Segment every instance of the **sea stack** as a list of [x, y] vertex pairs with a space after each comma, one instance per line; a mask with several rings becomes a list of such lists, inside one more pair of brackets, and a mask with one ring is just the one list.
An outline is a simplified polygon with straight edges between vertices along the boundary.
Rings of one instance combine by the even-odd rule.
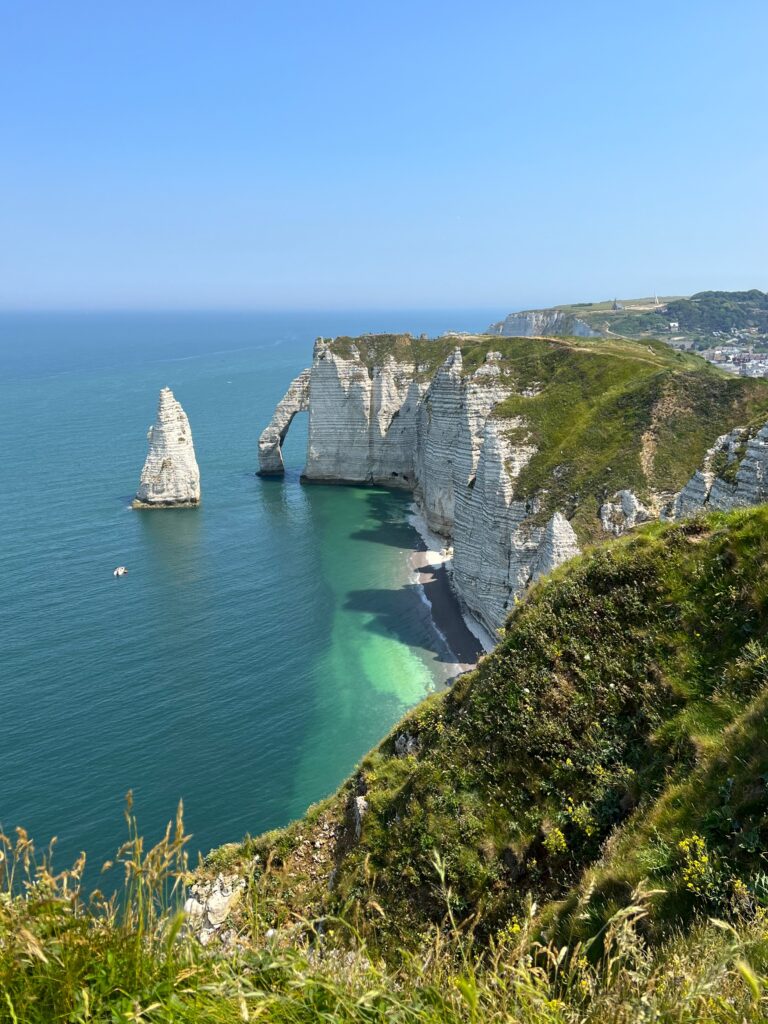
[[185, 412], [169, 388], [165, 387], [160, 392], [156, 421], [148, 431], [149, 449], [141, 475], [138, 491], [132, 505], [136, 509], [194, 507], [200, 504], [200, 474], [196, 459], [190, 426]]

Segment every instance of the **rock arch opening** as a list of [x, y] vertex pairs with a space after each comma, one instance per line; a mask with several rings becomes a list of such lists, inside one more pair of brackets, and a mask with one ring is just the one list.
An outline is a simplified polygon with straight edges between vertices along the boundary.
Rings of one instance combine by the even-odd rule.
[[278, 404], [270, 422], [259, 438], [259, 476], [283, 476], [285, 471], [282, 450], [282, 446], [292, 422], [297, 413], [309, 411], [309, 403], [310, 369], [305, 369], [290, 385], [284, 397]]

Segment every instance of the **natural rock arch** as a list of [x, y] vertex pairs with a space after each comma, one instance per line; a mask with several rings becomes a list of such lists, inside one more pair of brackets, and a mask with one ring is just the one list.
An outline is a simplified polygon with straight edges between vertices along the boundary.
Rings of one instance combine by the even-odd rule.
[[259, 437], [259, 476], [284, 476], [284, 464], [282, 454], [282, 445], [295, 415], [309, 410], [310, 369], [307, 368], [292, 382], [285, 395], [278, 404], [270, 422]]

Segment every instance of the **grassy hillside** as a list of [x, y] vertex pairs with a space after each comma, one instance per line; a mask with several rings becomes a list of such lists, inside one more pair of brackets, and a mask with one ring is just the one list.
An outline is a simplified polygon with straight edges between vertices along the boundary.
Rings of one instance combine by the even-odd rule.
[[228, 951], [202, 946], [184, 929], [182, 885], [188, 878], [181, 818], [159, 846], [145, 853], [129, 808], [130, 839], [116, 859], [126, 887], [111, 900], [81, 893], [82, 864], [56, 875], [24, 834], [0, 838], [0, 1023], [5, 1024], [94, 1021], [463, 1022], [726, 1022], [763, 1021], [768, 1010], [768, 727], [768, 507], [677, 525], [656, 525], [593, 551], [539, 583], [513, 613], [499, 647], [447, 693], [424, 702], [367, 758], [347, 785], [293, 826], [215, 853], [203, 871], [237, 870], [250, 885], [230, 919]]
[[698, 293], [689, 298], [670, 301], [667, 305], [668, 319], [679, 322], [680, 332], [710, 334], [714, 331], [728, 332], [732, 329], [756, 328], [761, 334], [768, 333], [768, 294], [754, 289], [741, 292], [707, 291]]
[[538, 451], [515, 484], [519, 497], [539, 496], [542, 520], [558, 509], [568, 515], [582, 543], [603, 538], [598, 518], [599, 505], [620, 489], [632, 489], [644, 502], [659, 506], [688, 481], [717, 437], [737, 425], [751, 425], [768, 420], [768, 380], [735, 377], [720, 372], [698, 356], [677, 352], [660, 342], [618, 339], [553, 339], [462, 336], [415, 340], [404, 334], [334, 339], [333, 349], [348, 358], [354, 344], [363, 362], [371, 368], [391, 357], [418, 366], [422, 379], [429, 379], [455, 347], [461, 348], [465, 374], [475, 373], [489, 351], [499, 352], [502, 377], [517, 394], [496, 408], [495, 417], [524, 424], [508, 428], [510, 441], [536, 445]]
[[509, 339], [507, 359], [524, 388], [543, 381], [535, 398], [511, 397], [496, 409], [495, 416], [522, 418], [524, 426], [509, 431], [510, 440], [535, 444], [538, 451], [517, 480], [516, 493], [524, 498], [545, 492], [541, 502], [541, 518], [563, 510], [583, 542], [602, 538], [597, 516], [600, 503], [620, 489], [631, 489], [645, 502], [658, 508], [688, 481], [717, 437], [737, 424], [750, 425], [766, 421], [768, 381], [726, 376], [698, 357], [676, 353], [661, 343], [582, 339], [570, 342]]
[[[356, 927], [387, 949], [413, 943], [444, 919], [445, 907], [436, 876], [435, 851], [442, 857], [453, 915], [486, 941], [523, 921], [531, 898], [545, 906], [546, 934], [559, 940], [594, 937], [643, 880], [655, 891], [646, 930], [658, 939], [702, 914], [726, 917], [768, 903], [768, 878], [762, 853], [768, 844], [768, 575], [768, 509], [762, 508], [679, 526], [653, 526], [628, 539], [595, 550], [536, 587], [512, 617], [499, 647], [447, 694], [425, 702], [370, 756], [340, 793], [290, 829], [247, 844], [245, 851], [281, 868], [266, 876], [264, 897], [274, 901], [277, 926], [295, 913], [351, 915]], [[369, 809], [356, 842], [349, 810], [356, 795], [363, 795]], [[396, 737], [408, 733], [417, 752], [397, 757]]]

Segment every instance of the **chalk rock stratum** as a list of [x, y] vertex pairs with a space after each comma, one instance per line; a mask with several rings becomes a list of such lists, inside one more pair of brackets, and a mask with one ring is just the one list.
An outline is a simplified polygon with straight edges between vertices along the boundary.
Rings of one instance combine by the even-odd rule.
[[196, 507], [200, 502], [200, 476], [190, 426], [185, 412], [169, 387], [161, 389], [155, 423], [148, 431], [149, 451], [141, 474], [139, 488], [132, 504], [134, 508], [161, 508]]
[[262, 432], [259, 442], [259, 450], [260, 476], [281, 476], [284, 472], [284, 467], [281, 446], [295, 414], [308, 410], [310, 370], [304, 370], [291, 384], [283, 399], [278, 404], [268, 427]]

